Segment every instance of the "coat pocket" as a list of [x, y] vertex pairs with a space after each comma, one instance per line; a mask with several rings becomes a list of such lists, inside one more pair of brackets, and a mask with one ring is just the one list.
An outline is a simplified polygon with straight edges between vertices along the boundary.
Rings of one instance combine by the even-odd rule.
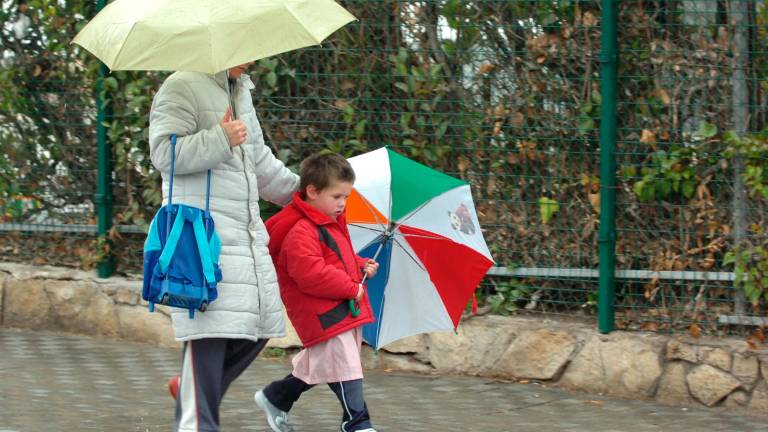
[[325, 330], [341, 322], [349, 315], [348, 301], [343, 301], [328, 311], [318, 315], [318, 318], [323, 329]]

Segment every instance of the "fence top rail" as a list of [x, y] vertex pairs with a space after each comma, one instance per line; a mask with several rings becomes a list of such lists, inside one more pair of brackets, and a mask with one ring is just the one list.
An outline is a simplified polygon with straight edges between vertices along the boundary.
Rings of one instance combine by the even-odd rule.
[[[667, 280], [710, 281], [732, 281], [736, 278], [734, 272], [674, 271], [628, 270], [616, 270], [615, 277], [618, 279], [631, 279], [650, 280], [654, 279]], [[503, 267], [494, 267], [487, 273], [492, 276], [524, 277], [537, 278], [580, 278], [599, 279], [599, 272], [597, 269], [581, 268], [553, 268], [525, 267], [508, 269]]]
[[[665, 280], [713, 281], [732, 281], [736, 278], [733, 272], [672, 271], [633, 270], [616, 270], [615, 275], [616, 279], [627, 279], [650, 280], [654, 279]], [[576, 278], [599, 279], [599, 269], [581, 268], [570, 268], [524, 267], [518, 268], [492, 267], [487, 274], [494, 276], [537, 278]], [[87, 224], [39, 224], [1, 223], [0, 232], [49, 232], [88, 233], [95, 234], [98, 226]], [[146, 229], [136, 225], [119, 225], [117, 228], [120, 233], [146, 234]]]
[[[97, 233], [98, 229], [97, 225], [85, 224], [40, 224], [18, 223], [0, 223], [0, 232], [35, 232], [33, 233], [50, 232], [79, 233]], [[117, 225], [118, 231], [122, 233], [143, 234], [147, 233], [147, 229], [136, 225]]]

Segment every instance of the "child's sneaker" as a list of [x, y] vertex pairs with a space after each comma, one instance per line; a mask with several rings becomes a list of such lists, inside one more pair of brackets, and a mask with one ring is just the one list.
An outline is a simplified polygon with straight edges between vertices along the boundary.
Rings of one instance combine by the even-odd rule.
[[173, 399], [176, 400], [177, 398], [178, 393], [180, 385], [180, 377], [181, 376], [177, 375], [169, 379], [168, 384], [167, 382], [168, 389]]
[[294, 432], [293, 427], [288, 422], [288, 413], [283, 411], [276, 407], [267, 399], [262, 390], [259, 390], [254, 397], [256, 403], [266, 414], [269, 425], [274, 432]]

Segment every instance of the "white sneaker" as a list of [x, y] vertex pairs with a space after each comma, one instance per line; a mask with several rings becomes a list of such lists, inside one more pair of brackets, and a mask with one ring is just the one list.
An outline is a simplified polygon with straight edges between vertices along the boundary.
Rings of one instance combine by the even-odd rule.
[[375, 429], [371, 428], [366, 428], [366, 429], [355, 431], [356, 432], [378, 432]]
[[263, 410], [266, 415], [268, 423], [273, 432], [294, 432], [293, 427], [288, 422], [288, 413], [283, 411], [276, 407], [267, 399], [262, 390], [255, 393], [254, 399], [256, 404]]

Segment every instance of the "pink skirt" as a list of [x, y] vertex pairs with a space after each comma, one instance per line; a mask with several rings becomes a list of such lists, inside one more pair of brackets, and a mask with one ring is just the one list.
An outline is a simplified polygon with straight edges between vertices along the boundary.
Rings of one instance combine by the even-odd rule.
[[292, 360], [294, 376], [309, 384], [320, 384], [354, 380], [363, 378], [361, 360], [362, 328], [358, 327], [336, 336], [328, 340], [301, 350]]

